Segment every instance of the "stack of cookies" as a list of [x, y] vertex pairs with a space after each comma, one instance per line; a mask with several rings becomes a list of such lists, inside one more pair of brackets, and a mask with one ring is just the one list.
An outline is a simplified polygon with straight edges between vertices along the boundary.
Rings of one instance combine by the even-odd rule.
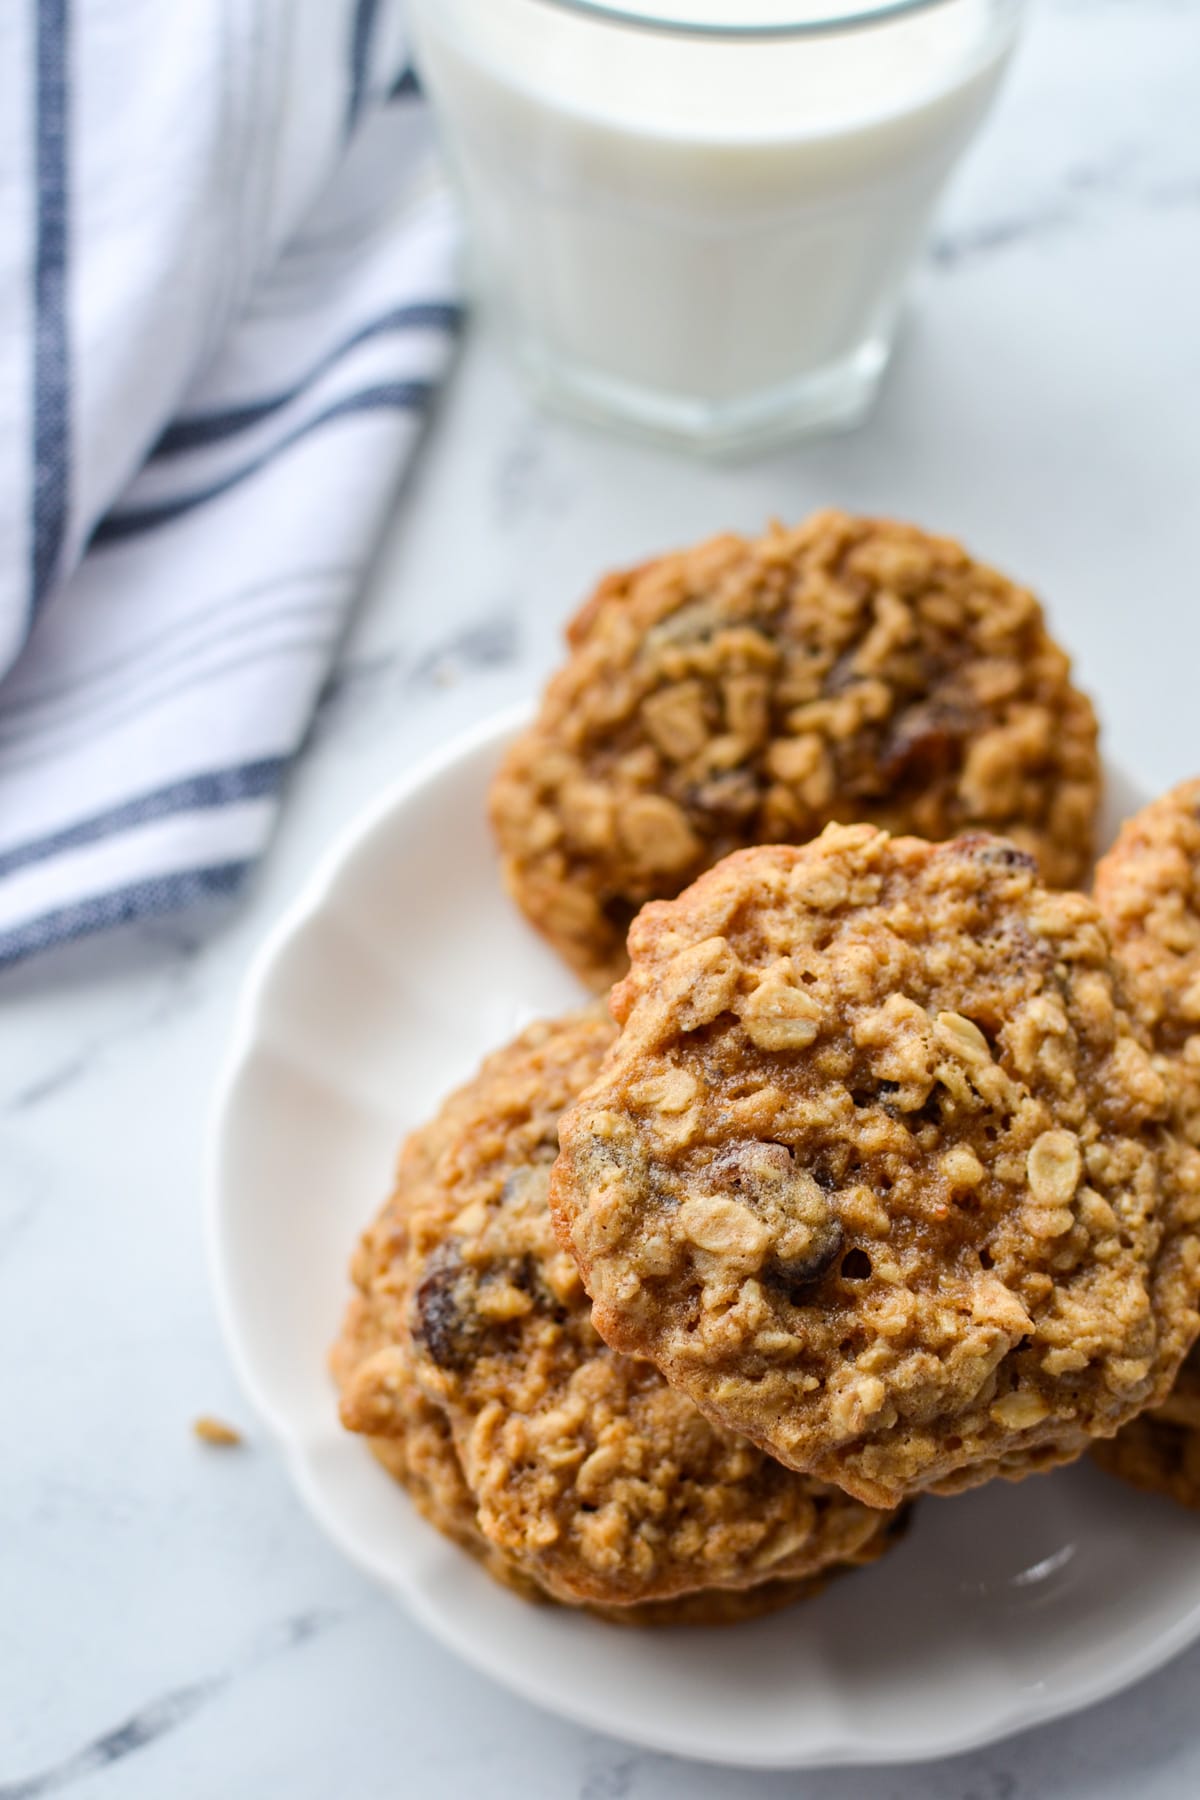
[[1106, 1467], [1195, 1504], [1200, 1498], [1200, 1367], [1187, 1360], [1200, 1319], [1200, 784], [1179, 790], [1128, 826], [1084, 897], [1100, 783], [1095, 720], [1033, 597], [942, 539], [893, 524], [829, 514], [751, 542], [730, 535], [604, 581], [569, 628], [570, 657], [495, 779], [492, 810], [509, 888], [527, 915], [606, 1004], [535, 1026], [494, 1056], [403, 1146], [392, 1196], [357, 1248], [353, 1299], [333, 1358], [343, 1414], [433, 1523], [519, 1592], [637, 1624], [737, 1621], [785, 1604], [888, 1549], [913, 1498], [1044, 1471], [1102, 1443]]

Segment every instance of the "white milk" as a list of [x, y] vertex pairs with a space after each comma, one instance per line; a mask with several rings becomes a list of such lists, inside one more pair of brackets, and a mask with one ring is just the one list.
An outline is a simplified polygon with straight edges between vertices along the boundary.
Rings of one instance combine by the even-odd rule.
[[[415, 0], [411, 7], [422, 72], [437, 106], [470, 213], [482, 278], [514, 329], [525, 358], [559, 392], [688, 436], [717, 440], [858, 415], [868, 403], [886, 358], [902, 288], [943, 181], [989, 105], [1020, 18], [1017, 0], [956, 0], [889, 22], [835, 35], [734, 41], [646, 31], [573, 13], [548, 0]], [[660, 0], [653, 12], [698, 21], [795, 22], [805, 6], [785, 0]]]

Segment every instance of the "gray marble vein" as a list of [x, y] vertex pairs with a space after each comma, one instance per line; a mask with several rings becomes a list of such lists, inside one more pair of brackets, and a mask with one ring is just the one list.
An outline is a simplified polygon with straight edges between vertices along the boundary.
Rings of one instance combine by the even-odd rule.
[[514, 601], [497, 602], [419, 647], [391, 647], [359, 655], [351, 652], [338, 663], [322, 690], [310, 736], [310, 745], [349, 734], [361, 734], [370, 724], [419, 695], [450, 686], [475, 674], [507, 668], [518, 662], [521, 639], [520, 618]]
[[1038, 212], [1026, 211], [1017, 216], [992, 218], [974, 225], [935, 235], [928, 256], [936, 267], [953, 269], [964, 263], [972, 263], [981, 256], [987, 256], [1069, 230], [1077, 221], [1079, 215], [1066, 205], [1057, 205]]
[[134, 1712], [49, 1768], [14, 1782], [0, 1782], [0, 1800], [41, 1800], [41, 1796], [62, 1792], [86, 1777], [113, 1767], [172, 1733], [264, 1661], [302, 1645], [336, 1622], [336, 1616], [317, 1611], [299, 1614], [284, 1621], [234, 1667], [223, 1673], [162, 1692], [140, 1704]]
[[[191, 972], [205, 938], [196, 934], [201, 921], [193, 913], [186, 924], [168, 920], [135, 925], [113, 935], [73, 947], [68, 958], [80, 968], [111, 956], [131, 958], [148, 991], [141, 1005], [131, 1006], [126, 1016], [104, 1018], [93, 1030], [84, 1030], [70, 1047], [22, 1072], [11, 1089], [0, 1082], [0, 1119], [58, 1100], [77, 1083], [88, 1078], [111, 1052], [134, 1040], [141, 1048], [149, 1035], [180, 1020], [196, 997]], [[52, 957], [31, 962], [20, 974], [29, 992], [36, 992], [41, 976], [53, 977], [54, 967], [67, 958]], [[211, 936], [214, 916], [228, 917], [228, 907], [224, 902], [209, 911], [207, 926]]]

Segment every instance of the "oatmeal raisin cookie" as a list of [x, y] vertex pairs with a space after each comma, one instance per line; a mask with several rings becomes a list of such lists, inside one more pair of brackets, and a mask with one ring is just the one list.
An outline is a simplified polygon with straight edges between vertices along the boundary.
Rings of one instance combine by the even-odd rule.
[[565, 1602], [621, 1606], [671, 1600], [697, 1590], [754, 1588], [878, 1554], [887, 1543], [890, 1516], [785, 1467], [732, 1432], [713, 1426], [647, 1362], [636, 1362], [608, 1348], [591, 1327], [589, 1305], [572, 1258], [556, 1242], [546, 1205], [561, 1110], [593, 1079], [615, 1034], [600, 1008], [560, 1021], [536, 1026], [487, 1061], [477, 1078], [448, 1101], [435, 1121], [410, 1139], [401, 1158], [394, 1196], [361, 1243], [352, 1273], [361, 1294], [349, 1325], [359, 1347], [341, 1357], [343, 1420], [374, 1438], [411, 1434], [414, 1368], [425, 1399], [447, 1423], [478, 1533], [527, 1577]]
[[1131, 1008], [1158, 1056], [1168, 1059], [1176, 1086], [1180, 1121], [1191, 1144], [1200, 1146], [1200, 778], [1183, 783], [1127, 820], [1113, 847], [1097, 864], [1093, 894], [1107, 922], [1129, 986]]
[[1071, 682], [1068, 658], [1048, 634], [1035, 596], [973, 559], [956, 543], [901, 524], [823, 512], [793, 530], [776, 525], [756, 541], [729, 534], [604, 579], [568, 628], [569, 658], [547, 687], [537, 719], [510, 750], [495, 781], [490, 806], [509, 888], [529, 918], [597, 992], [625, 972], [625, 932], [644, 901], [673, 895], [729, 851], [758, 842], [806, 842], [831, 821], [864, 822], [940, 840], [976, 826], [1004, 834], [1036, 855], [1051, 886], [1076, 884], [1089, 867], [1099, 780], [1094, 711]]
[[648, 905], [630, 933], [631, 970], [610, 1001], [623, 1032], [597, 1079], [563, 1117], [550, 1203], [594, 1301], [593, 1323], [617, 1351], [649, 1358], [714, 1421], [746, 1434], [784, 1462], [880, 1506], [930, 1487], [942, 1493], [1070, 1460], [1166, 1393], [1196, 1330], [1197, 1197], [1164, 1181], [1164, 1158], [1172, 1142], [1165, 1085], [1125, 1014], [1105, 924], [1090, 899], [1043, 888], [1027, 853], [981, 833], [936, 846], [862, 826], [831, 826], [811, 845], [737, 851], [676, 899]]
[[[1183, 1161], [1200, 1156], [1200, 781], [1190, 779], [1129, 819], [1096, 871], [1094, 896], [1105, 916], [1127, 978], [1133, 1014], [1147, 1036], [1172, 1093]], [[1192, 1351], [1167, 1401], [1126, 1425], [1113, 1442], [1097, 1445], [1094, 1454], [1101, 1466], [1143, 1488], [1166, 1493], [1188, 1506], [1200, 1507], [1200, 1352]]]
[[1132, 1420], [1114, 1438], [1096, 1444], [1091, 1454], [1102, 1468], [1144, 1490], [1166, 1495], [1187, 1508], [1200, 1509], [1200, 1354], [1194, 1349], [1185, 1362], [1166, 1401]]
[[[387, 1472], [407, 1490], [416, 1507], [428, 1522], [476, 1559], [494, 1579], [534, 1605], [558, 1603], [479, 1530], [474, 1500], [464, 1478], [445, 1413], [420, 1390], [411, 1361], [402, 1348], [394, 1345], [391, 1360], [392, 1401], [386, 1421], [390, 1435], [369, 1435], [367, 1444]], [[735, 1623], [763, 1616], [820, 1593], [828, 1577], [841, 1571], [835, 1567], [816, 1577], [769, 1580], [749, 1589], [704, 1589], [671, 1599], [620, 1606], [587, 1605], [584, 1610], [611, 1623], [643, 1627], [712, 1626]], [[379, 1348], [367, 1305], [353, 1305], [334, 1356], [335, 1375], [348, 1380], [358, 1362]], [[890, 1534], [882, 1533], [854, 1559], [858, 1565], [887, 1548]], [[905, 1513], [894, 1513], [892, 1536], [902, 1529]]]

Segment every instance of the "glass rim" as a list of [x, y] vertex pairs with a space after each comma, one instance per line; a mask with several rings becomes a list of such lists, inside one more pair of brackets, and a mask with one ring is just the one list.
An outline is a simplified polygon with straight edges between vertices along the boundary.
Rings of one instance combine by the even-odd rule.
[[844, 12], [829, 12], [812, 19], [748, 24], [706, 22], [637, 11], [610, 0], [534, 0], [538, 3], [602, 24], [619, 25], [655, 34], [729, 41], [748, 41], [826, 36], [865, 29], [946, 5], [952, 0], [876, 0], [876, 4], [849, 6]]

